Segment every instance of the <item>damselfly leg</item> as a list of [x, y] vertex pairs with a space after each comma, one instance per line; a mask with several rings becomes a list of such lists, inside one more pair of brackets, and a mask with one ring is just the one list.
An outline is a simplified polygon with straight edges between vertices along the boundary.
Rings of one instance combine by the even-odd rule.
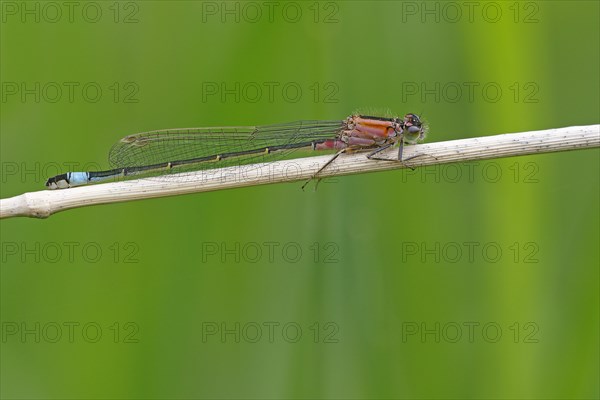
[[367, 155], [367, 158], [371, 160], [386, 161], [390, 161], [394, 162], [398, 161], [407, 168], [414, 170], [415, 168], [405, 163], [405, 162], [424, 155], [425, 154], [419, 154], [411, 156], [407, 158], [403, 158], [404, 141], [401, 141], [399, 145], [398, 157], [397, 159], [393, 159], [377, 157], [372, 157], [375, 155], [388, 148], [394, 144], [391, 143], [376, 149]]
[[343, 153], [348, 151], [351, 149], [349, 148], [345, 148], [341, 150], [340, 150], [336, 153], [316, 172], [300, 187], [303, 191], [307, 185], [314, 179], [317, 179], [317, 182], [315, 184], [315, 191], [319, 183], [322, 178], [319, 178], [320, 173], [326, 168], [337, 158]]

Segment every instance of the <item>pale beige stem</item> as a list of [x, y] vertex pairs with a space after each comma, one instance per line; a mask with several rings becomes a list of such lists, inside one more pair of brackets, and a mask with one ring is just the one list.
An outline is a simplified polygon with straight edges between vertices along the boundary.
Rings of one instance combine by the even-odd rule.
[[[0, 200], [0, 218], [23, 216], [43, 218], [60, 211], [86, 206], [208, 191], [308, 179], [332, 156], [326, 155], [248, 166], [232, 167], [159, 177], [107, 183], [60, 190], [43, 190]], [[424, 154], [409, 161], [413, 167], [524, 155], [600, 147], [600, 124], [489, 136], [409, 146], [405, 146], [404, 158], [409, 159], [416, 154]], [[323, 172], [322, 177], [333, 175], [337, 176], [378, 171], [405, 168], [401, 163], [369, 160], [364, 153], [342, 154]], [[397, 149], [391, 149], [377, 155], [392, 159], [397, 156]]]

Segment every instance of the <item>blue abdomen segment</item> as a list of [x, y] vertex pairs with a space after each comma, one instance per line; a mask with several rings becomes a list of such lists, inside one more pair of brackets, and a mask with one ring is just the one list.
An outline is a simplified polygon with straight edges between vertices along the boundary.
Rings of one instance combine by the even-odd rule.
[[70, 187], [83, 185], [88, 183], [90, 179], [89, 173], [85, 172], [71, 172], [67, 174]]

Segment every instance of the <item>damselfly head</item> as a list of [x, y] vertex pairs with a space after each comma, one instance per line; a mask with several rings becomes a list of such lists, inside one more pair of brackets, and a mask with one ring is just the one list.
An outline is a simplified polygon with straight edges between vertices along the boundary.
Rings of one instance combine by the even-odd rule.
[[413, 144], [418, 142], [424, 140], [427, 128], [423, 123], [418, 115], [411, 113], [405, 115], [403, 123], [404, 127], [403, 133], [404, 141], [407, 143]]

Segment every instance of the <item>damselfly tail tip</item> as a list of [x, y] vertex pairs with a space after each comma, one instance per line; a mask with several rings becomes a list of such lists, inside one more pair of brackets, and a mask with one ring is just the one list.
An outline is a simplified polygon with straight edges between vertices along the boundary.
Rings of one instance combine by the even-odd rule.
[[48, 179], [45, 184], [47, 188], [52, 190], [64, 188], [68, 187], [68, 181], [67, 174], [63, 174], [52, 177], [48, 178]]
[[45, 185], [47, 188], [52, 190], [59, 189], [63, 189], [86, 184], [90, 181], [90, 174], [87, 172], [69, 172], [55, 176], [48, 179]]

